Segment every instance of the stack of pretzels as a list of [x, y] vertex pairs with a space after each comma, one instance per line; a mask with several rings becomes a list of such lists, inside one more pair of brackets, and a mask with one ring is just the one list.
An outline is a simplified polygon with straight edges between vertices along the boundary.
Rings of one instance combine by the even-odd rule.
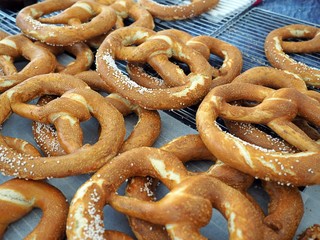
[[[127, 216], [130, 227], [137, 239], [207, 239], [200, 230], [211, 221], [213, 207], [227, 219], [229, 239], [293, 239], [304, 213], [304, 205], [298, 187], [320, 184], [320, 153], [318, 128], [320, 124], [320, 92], [313, 90], [319, 87], [320, 72], [294, 60], [288, 53], [320, 52], [320, 30], [314, 26], [292, 25], [273, 30], [266, 38], [265, 47], [266, 56], [273, 67], [255, 67], [242, 73], [242, 53], [237, 47], [211, 36], [194, 36], [181, 30], [171, 29], [155, 31], [154, 17], [171, 21], [195, 17], [216, 6], [219, 1], [193, 1], [189, 4], [171, 7], [144, 0], [136, 1], [130, 0], [47, 0], [26, 7], [17, 14], [16, 23], [21, 30], [20, 34], [12, 35], [2, 32], [0, 36], [0, 65], [2, 70], [0, 78], [0, 123], [5, 127], [5, 121], [13, 113], [30, 120], [36, 147], [19, 138], [0, 135], [0, 173], [9, 176], [9, 180], [0, 185], [0, 238], [4, 235], [7, 227], [37, 207], [43, 210], [43, 218], [27, 238], [57, 239], [129, 239], [133, 237], [121, 232], [105, 229], [103, 208], [108, 205]], [[182, 109], [190, 106], [197, 106], [196, 121], [198, 134], [181, 136], [157, 148], [153, 146], [161, 134], [160, 110]], [[50, 184], [50, 178], [62, 178], [86, 174], [91, 178], [83, 183], [68, 204], [62, 190]], [[259, 183], [269, 196], [267, 213], [249, 193], [249, 188]], [[97, 120], [96, 142], [83, 144], [84, 132], [82, 124], [92, 118]], [[190, 172], [185, 165], [188, 161], [211, 161], [211, 167], [203, 172]], [[125, 117], [133, 113], [137, 115], [138, 120], [132, 132], [127, 133]], [[156, 199], [159, 182], [166, 186], [168, 192], [161, 200]], [[30, 62], [21, 69], [16, 69], [16, 62], [21, 56]], [[64, 65], [58, 58], [67, 55], [73, 60]], [[222, 59], [220, 64], [212, 63], [212, 54]], [[117, 190], [126, 183], [125, 193], [121, 195]], [[307, 38], [307, 41], [286, 41], [293, 38]]]

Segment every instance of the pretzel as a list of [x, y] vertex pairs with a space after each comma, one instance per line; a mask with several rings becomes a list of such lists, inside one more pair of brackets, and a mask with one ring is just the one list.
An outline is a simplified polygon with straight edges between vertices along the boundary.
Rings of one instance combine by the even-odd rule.
[[[203, 143], [199, 135], [188, 135], [179, 137], [162, 146], [161, 149], [172, 153], [179, 158], [180, 161], [184, 163], [191, 160], [212, 160], [216, 162], [212, 167], [208, 169], [205, 173], [222, 181], [244, 193], [248, 199], [255, 203], [251, 196], [246, 193], [253, 181], [253, 177], [236, 170], [216, 159]], [[303, 214], [303, 205], [299, 191], [297, 189], [287, 188], [269, 182], [265, 182], [264, 187], [271, 199], [268, 210], [268, 214], [264, 220], [265, 224], [272, 229], [277, 232], [277, 239], [292, 239], [298, 226]], [[129, 222], [131, 227], [138, 239], [168, 239], [167, 233], [163, 231], [162, 227], [157, 225], [151, 224], [136, 218], [129, 218]], [[147, 201], [155, 197], [154, 193], [157, 181], [149, 178], [145, 182], [140, 178], [134, 178], [129, 181], [126, 191], [127, 196], [141, 199]], [[295, 207], [288, 206], [286, 202], [291, 202]], [[257, 206], [258, 210], [261, 207]]]
[[[120, 112], [125, 116], [130, 115], [133, 111], [139, 118], [137, 123], [134, 127], [132, 131], [126, 139], [120, 148], [119, 153], [123, 152], [136, 147], [147, 146], [152, 146], [158, 137], [160, 133], [161, 127], [161, 120], [158, 112], [154, 111], [149, 111], [132, 104], [128, 101], [120, 96], [114, 93], [108, 95], [105, 99], [113, 105]], [[34, 121], [33, 124], [33, 132], [35, 140], [43, 152], [48, 156], [60, 156], [66, 154], [59, 142], [58, 136], [56, 130], [52, 125], [48, 124], [41, 123]], [[40, 98], [42, 99], [37, 103], [41, 105], [50, 101], [47, 95], [46, 98]]]
[[[319, 125], [318, 111], [320, 110], [319, 102], [308, 96], [293, 88], [284, 88], [276, 90], [262, 86], [246, 83], [232, 83], [214, 88], [205, 98], [199, 107], [196, 116], [197, 128], [202, 139], [210, 151], [218, 158], [232, 167], [258, 178], [268, 180], [276, 181], [283, 184], [299, 186], [315, 184], [319, 183], [319, 171], [317, 167], [319, 147], [311, 138], [291, 122], [297, 115], [301, 116], [315, 125]], [[221, 130], [215, 121], [219, 116], [225, 119], [266, 125], [289, 143], [301, 151], [294, 153], [287, 153], [279, 151], [269, 150], [246, 142], [238, 138]], [[253, 107], [247, 107], [230, 105], [229, 102], [240, 99], [252, 101], [260, 103]], [[212, 138], [221, 140], [221, 144], [218, 145], [211, 141]]]
[[[3, 76], [0, 76], [0, 91], [2, 92], [33, 76], [49, 73], [53, 71], [56, 65], [56, 61], [54, 56], [50, 52], [43, 48], [35, 45], [33, 42], [24, 36], [19, 34], [20, 35], [11, 35], [4, 38], [0, 41], [0, 65], [3, 72]], [[23, 57], [28, 60], [29, 60], [28, 64], [19, 71], [15, 68], [14, 61], [20, 57]]]
[[[93, 63], [94, 59], [94, 55], [92, 51], [87, 44], [86, 44], [82, 42], [76, 43], [70, 46], [63, 46], [65, 47], [57, 46], [52, 46], [39, 42], [34, 43], [39, 45], [48, 49], [56, 56], [58, 64], [57, 65], [55, 72], [74, 75], [81, 72], [85, 71], [89, 69]], [[65, 52], [70, 55], [72, 55], [75, 59], [72, 61], [68, 62], [68, 64], [63, 64], [58, 62], [59, 55], [63, 54]]]
[[[151, 29], [154, 29], [155, 26], [154, 21], [152, 16], [147, 10], [131, 0], [127, 0], [125, 5], [126, 8], [119, 12], [118, 8], [119, 5], [123, 7], [123, 1], [117, 1], [110, 5], [116, 12], [118, 15], [117, 21], [114, 26], [114, 29], [118, 29], [122, 27], [126, 26], [125, 22], [123, 21], [129, 18], [132, 21], [129, 21], [129, 26], [143, 27]], [[98, 49], [106, 37], [112, 30], [111, 30], [107, 33], [93, 38], [88, 40], [88, 42], [89, 46]]]
[[[210, 160], [216, 162], [207, 172], [207, 174], [216, 177], [229, 185], [234, 187], [244, 192], [252, 183], [254, 179], [250, 176], [242, 173], [217, 160], [205, 146], [198, 135], [186, 135], [174, 139], [161, 147], [161, 149], [172, 153], [179, 158], [179, 160], [183, 163], [193, 160]], [[135, 177], [130, 179], [126, 188], [126, 196], [136, 198], [147, 201], [155, 200], [155, 191], [158, 184], [157, 179], [149, 178]], [[138, 239], [170, 239], [167, 232], [163, 226], [150, 223], [137, 218], [128, 217], [129, 223], [131, 228]], [[198, 174], [190, 172], [189, 174]]]
[[298, 236], [298, 240], [316, 240], [320, 239], [320, 228], [319, 224], [315, 224], [311, 226], [306, 229], [303, 233]]
[[[183, 43], [199, 52], [207, 59], [209, 59], [211, 53], [216, 55], [224, 59], [222, 66], [218, 69], [212, 66], [212, 82], [211, 89], [213, 87], [231, 82], [234, 78], [240, 74], [242, 67], [242, 55], [238, 48], [230, 44], [213, 37], [207, 36], [199, 36], [195, 37], [183, 31], [172, 29], [167, 30], [163, 30], [157, 33], [160, 35], [173, 36], [180, 40]], [[172, 84], [170, 79], [173, 74], [168, 73], [165, 75], [166, 72], [162, 74], [160, 70], [160, 75], [163, 79], [152, 76], [146, 73], [140, 65], [131, 63], [127, 66], [130, 77], [140, 85], [151, 88], [164, 88], [168, 86], [175, 86], [180, 84]], [[153, 65], [159, 66], [163, 64], [163, 60], [161, 59], [157, 64], [153, 63]], [[157, 61], [155, 58], [153, 62]]]
[[164, 20], [170, 21], [175, 20], [179, 20], [191, 18], [201, 15], [203, 13], [208, 11], [213, 8], [217, 5], [219, 1], [217, 0], [192, 0], [189, 4], [179, 5], [165, 6], [167, 5], [156, 3], [155, 1], [147, 0], [139, 0], [138, 3], [139, 3], [144, 7], [155, 17]]
[[27, 235], [25, 239], [62, 239], [65, 235], [65, 229], [68, 210], [68, 204], [63, 194], [56, 188], [44, 182], [20, 179], [12, 179], [5, 182], [0, 185], [0, 206], [1, 204], [0, 213], [0, 237], [2, 238], [8, 225], [18, 220], [28, 213], [34, 208], [40, 208], [42, 211], [42, 218], [35, 228]]
[[[116, 30], [108, 36], [98, 50], [96, 57], [97, 66], [97, 70], [109, 88], [109, 92], [116, 92], [127, 98], [134, 103], [148, 109], [178, 109], [192, 105], [199, 101], [209, 90], [210, 80], [210, 68], [208, 62], [197, 52], [183, 45], [169, 37], [156, 36], [154, 32], [146, 28], [134, 27], [127, 27]], [[139, 85], [124, 75], [116, 66], [115, 59], [137, 62], [146, 62], [151, 63], [147, 60], [158, 56], [167, 59], [166, 53], [172, 53], [175, 58], [181, 58], [189, 64], [191, 64], [191, 73], [186, 77], [181, 70], [175, 74], [178, 80], [182, 79], [186, 82], [183, 85], [166, 89], [149, 89]], [[143, 42], [138, 47], [129, 47], [131, 45]], [[178, 53], [175, 49], [181, 49]], [[197, 64], [193, 63], [197, 60]]]
[[[213, 206], [222, 212], [229, 222], [230, 239], [236, 239], [240, 234], [245, 239], [276, 239], [276, 233], [263, 223], [264, 216], [248, 198], [239, 191], [211, 176], [205, 175], [190, 176], [180, 160], [170, 153], [160, 149], [142, 147], [127, 151], [119, 155], [99, 170], [85, 183], [79, 188], [71, 203], [67, 223], [67, 237], [74, 239], [89, 239], [101, 237], [105, 232], [102, 215], [104, 205], [109, 204], [117, 210], [125, 214], [157, 224], [165, 225], [171, 238], [192, 239], [206, 239], [199, 233], [199, 228], [206, 225], [210, 220]], [[157, 202], [146, 201], [119, 195], [115, 192], [123, 182], [133, 176], [151, 176], [159, 179], [170, 189], [170, 193]], [[95, 213], [95, 219], [90, 213]], [[290, 192], [294, 188], [288, 188]]]
[[[117, 153], [123, 142], [125, 134], [125, 127], [123, 117], [115, 108], [105, 101], [101, 95], [88, 88], [86, 84], [78, 79], [70, 75], [57, 74], [40, 75], [29, 79], [0, 95], [1, 109], [1, 123], [9, 116], [12, 111], [23, 117], [30, 117], [31, 120], [38, 121], [45, 123], [54, 123], [58, 131], [61, 129], [61, 136], [64, 141], [60, 142], [63, 147], [69, 154], [63, 156], [53, 157], [32, 157], [27, 154], [18, 154], [4, 143], [2, 135], [0, 141], [2, 145], [0, 166], [1, 170], [4, 174], [17, 176], [32, 179], [41, 179], [49, 177], [62, 177], [79, 174], [93, 172], [99, 168], [113, 156]], [[97, 119], [100, 124], [101, 130], [99, 139], [96, 143], [90, 146], [89, 144], [79, 146], [79, 133], [81, 136], [81, 129], [79, 129], [79, 121], [90, 118], [91, 115]], [[43, 106], [29, 105], [25, 103], [42, 95], [56, 95], [61, 97]]]
[[[308, 84], [316, 87], [320, 85], [320, 70], [318, 69], [309, 67], [303, 63], [298, 62], [285, 53], [305, 53], [320, 52], [320, 32], [319, 28], [314, 27], [305, 25], [297, 24], [292, 25], [288, 25], [274, 30], [269, 33], [266, 38], [265, 43], [265, 53], [267, 58], [272, 66], [295, 73], [302, 77], [304, 81]], [[286, 42], [286, 40], [290, 38], [298, 39], [303, 38], [310, 39], [310, 40], [299, 42]]]
[[[87, 0], [78, 1], [74, 0], [68, 0], [64, 1], [46, 1], [37, 3], [26, 7], [17, 14], [16, 20], [16, 24], [21, 30], [25, 34], [29, 37], [52, 45], [73, 45], [74, 43], [84, 41], [107, 32], [114, 26], [117, 18], [115, 11], [108, 6]], [[45, 18], [41, 16], [60, 10], [64, 10], [63, 12], [55, 16]], [[62, 24], [61, 26], [54, 24]], [[72, 18], [69, 17], [70, 14]]]
[[[318, 100], [320, 99], [320, 94], [315, 91], [308, 90], [306, 84], [298, 75], [285, 71], [269, 67], [254, 67], [237, 76], [232, 82], [235, 83], [250, 83], [264, 86], [276, 89], [289, 87], [294, 88]], [[258, 145], [268, 149], [273, 149], [277, 151], [294, 152], [298, 150], [281, 139], [271, 135], [265, 131], [263, 131], [249, 123], [237, 122], [225, 120], [224, 122], [231, 133], [250, 143]], [[319, 139], [320, 135], [315, 132], [308, 124], [300, 118], [296, 118], [294, 123], [315, 140]]]

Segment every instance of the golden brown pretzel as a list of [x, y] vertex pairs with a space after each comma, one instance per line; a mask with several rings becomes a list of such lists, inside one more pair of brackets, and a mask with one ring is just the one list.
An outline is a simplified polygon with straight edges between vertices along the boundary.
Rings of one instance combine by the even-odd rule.
[[[199, 101], [208, 91], [210, 86], [210, 66], [204, 57], [194, 50], [183, 45], [172, 38], [165, 36], [158, 36], [152, 31], [148, 29], [136, 27], [127, 27], [116, 30], [108, 36], [98, 50], [97, 55], [97, 70], [109, 88], [109, 92], [116, 92], [142, 107], [150, 109], [178, 109], [192, 105]], [[184, 79], [185, 84], [181, 86], [163, 89], [149, 89], [139, 85], [124, 75], [116, 66], [115, 59], [137, 62], [148, 62], [157, 57], [169, 58], [166, 54], [173, 55], [178, 58], [182, 58], [185, 62], [192, 63], [191, 59], [198, 62], [192, 65], [191, 73]], [[181, 79], [185, 76], [180, 69], [176, 76]], [[173, 52], [174, 47], [181, 48], [182, 52]], [[135, 47], [129, 46], [143, 42], [139, 46]]]
[[[197, 128], [203, 141], [210, 151], [219, 159], [233, 167], [244, 172], [261, 179], [277, 181], [283, 184], [299, 186], [303, 185], [316, 184], [320, 182], [318, 165], [319, 157], [319, 145], [306, 134], [291, 122], [297, 115], [301, 116], [318, 127], [320, 121], [318, 113], [320, 110], [319, 102], [308, 96], [293, 88], [284, 88], [276, 90], [262, 86], [246, 83], [231, 83], [214, 88], [205, 98], [199, 106], [196, 116]], [[270, 150], [248, 143], [233, 136], [221, 130], [221, 129], [215, 121], [219, 116], [225, 119], [266, 125], [289, 143], [301, 151], [297, 153], [287, 153], [279, 151]], [[229, 102], [244, 99], [261, 103], [253, 107], [242, 107], [229, 104]], [[221, 140], [221, 144], [215, 144], [211, 140], [212, 138]]]
[[[311, 68], [304, 64], [296, 61], [285, 53], [305, 53], [320, 52], [320, 32], [319, 28], [314, 27], [305, 25], [297, 24], [293, 25], [288, 25], [274, 30], [270, 32], [266, 38], [265, 43], [265, 50], [266, 56], [272, 66], [295, 73], [302, 77], [305, 82], [309, 85], [318, 86], [320, 85], [320, 70], [315, 68]], [[297, 42], [286, 42], [286, 40], [290, 38], [304, 38], [308, 39], [307, 41]]]
[[[108, 6], [92, 1], [87, 0], [79, 1], [74, 0], [56, 1], [51, 0], [37, 3], [26, 7], [19, 12], [16, 18], [16, 23], [23, 33], [31, 38], [54, 45], [71, 45], [77, 42], [84, 41], [107, 32], [113, 27], [116, 21], [116, 14], [114, 10]], [[63, 12], [55, 16], [45, 18], [41, 16], [60, 10], [64, 10]], [[63, 25], [53, 25], [58, 23]], [[71, 14], [72, 18], [69, 17]]]
[[[123, 1], [117, 1], [109, 6], [113, 8], [114, 8], [117, 14], [118, 14], [117, 21], [113, 29], [117, 29], [125, 26], [126, 25], [124, 21], [125, 19], [132, 18], [133, 22], [129, 25], [132, 26], [145, 27], [147, 28], [154, 29], [155, 25], [154, 26], [154, 21], [152, 16], [147, 10], [131, 0], [126, 0], [124, 6], [125, 4], [126, 9], [118, 13], [116, 4], [117, 5], [122, 5], [123, 8]], [[110, 32], [88, 40], [88, 43], [90, 47], [96, 48], [96, 49], [100, 47], [101, 43], [103, 42], [105, 38], [112, 30], [110, 30]]]
[[[121, 114], [99, 94], [87, 87], [85, 83], [78, 79], [70, 75], [56, 74], [49, 74], [45, 75], [41, 75], [31, 78], [0, 95], [1, 107], [1, 123], [10, 115], [10, 110], [22, 116], [28, 116], [33, 120], [47, 123], [54, 122], [59, 132], [59, 127], [57, 124], [62, 124], [60, 129], [64, 130], [61, 136], [66, 140], [64, 149], [72, 153], [63, 156], [55, 157], [30, 157], [30, 155], [23, 154], [17, 159], [17, 153], [12, 149], [8, 148], [0, 135], [0, 141], [3, 146], [1, 153], [2, 157], [0, 163], [2, 172], [10, 175], [14, 175], [31, 179], [41, 179], [49, 177], [61, 177], [95, 171], [117, 153], [123, 142], [125, 134], [125, 129], [124, 120]], [[79, 146], [77, 142], [74, 145], [73, 140], [78, 140], [78, 137], [73, 135], [79, 130], [77, 126], [78, 117], [86, 119], [91, 115], [97, 119], [100, 124], [101, 132], [100, 136], [97, 142], [91, 146], [88, 144]], [[32, 99], [48, 94], [62, 96], [44, 106], [33, 106], [25, 103]], [[67, 130], [71, 130], [72, 134], [67, 134]], [[18, 165], [23, 160], [24, 166]], [[67, 144], [71, 142], [71, 146]]]
[[[270, 67], [255, 67], [246, 71], [234, 79], [233, 82], [237, 82], [239, 83], [243, 82], [255, 84], [264, 86], [269, 87], [274, 89], [285, 88], [294, 88], [315, 99], [320, 102], [320, 94], [316, 91], [308, 90], [305, 82], [296, 74], [281, 70]], [[239, 123], [231, 124], [227, 120], [226, 123], [230, 131], [240, 137], [244, 140], [252, 143], [261, 146], [262, 142], [266, 143], [270, 146], [264, 145], [263, 147], [280, 151], [285, 151], [292, 152], [297, 150], [280, 139], [273, 137], [269, 135], [248, 123]], [[294, 123], [299, 127], [313, 139], [318, 140], [320, 136], [306, 121], [299, 117], [294, 119]]]
[[[211, 53], [216, 55], [223, 59], [224, 59], [222, 66], [218, 69], [212, 66], [212, 89], [213, 87], [231, 82], [234, 78], [240, 74], [242, 67], [242, 55], [239, 49], [230, 44], [210, 36], [198, 36], [194, 37], [188, 33], [178, 30], [170, 29], [168, 30], [162, 30], [156, 34], [159, 35], [174, 36], [183, 43], [199, 52], [207, 59], [209, 59]], [[170, 67], [166, 68], [165, 74], [157, 71], [164, 80], [150, 75], [144, 72], [142, 67], [136, 64], [128, 64], [128, 71], [131, 78], [139, 84], [146, 87], [161, 88], [168, 86], [175, 86], [180, 84], [173, 83], [169, 81], [173, 73], [166, 70]], [[161, 59], [156, 64], [157, 59], [153, 59], [150, 66], [157, 65], [163, 66], [163, 60]]]
[[42, 216], [40, 221], [37, 225], [24, 239], [63, 239], [65, 235], [65, 229], [68, 210], [68, 204], [63, 194], [56, 188], [42, 181], [38, 181], [19, 179], [12, 179], [0, 184], [0, 237], [2, 238], [8, 225], [20, 219], [34, 208], [40, 208], [42, 211]]
[[[127, 100], [117, 94], [113, 93], [108, 95], [105, 99], [109, 102], [120, 112], [125, 116], [126, 116], [134, 112], [139, 118], [137, 123], [122, 145], [119, 151], [120, 153], [136, 147], [147, 146], [152, 146], [158, 137], [160, 133], [161, 127], [161, 120], [158, 111], [151, 111], [143, 109], [138, 106], [132, 104]], [[57, 133], [54, 127], [50, 124], [46, 124], [34, 121], [33, 124], [33, 132], [35, 140], [40, 148], [48, 156], [58, 156], [66, 154], [66, 153], [60, 145]], [[42, 104], [46, 103], [51, 100], [47, 96], [44, 98], [40, 98], [40, 102], [37, 104]]]
[[165, 20], [178, 20], [190, 18], [195, 17], [213, 8], [217, 5], [219, 1], [217, 0], [191, 0], [189, 4], [177, 5], [168, 6], [161, 4], [156, 3], [155, 1], [147, 0], [139, 0], [138, 2], [148, 10], [154, 17]]
[[[253, 181], [253, 177], [236, 170], [216, 159], [206, 147], [203, 143], [199, 135], [187, 135], [176, 138], [160, 148], [170, 152], [176, 156], [184, 163], [191, 160], [212, 160], [216, 162], [205, 174], [215, 177], [233, 187], [243, 192], [249, 200], [253, 199], [250, 195], [246, 193]], [[265, 217], [264, 222], [267, 226], [275, 231], [278, 239], [292, 239], [298, 226], [303, 214], [303, 203], [298, 189], [284, 187], [270, 182], [265, 182], [264, 187], [269, 195], [271, 200], [269, 204], [268, 213]], [[129, 217], [130, 225], [138, 239], [168, 239], [167, 234], [161, 226], [151, 224], [140, 219]], [[143, 182], [141, 178], [135, 178], [129, 181], [126, 191], [126, 196], [133, 197], [145, 200], [152, 200], [156, 194], [154, 192], [157, 181], [150, 178]], [[291, 202], [293, 205], [287, 205], [287, 202]]]
[[315, 224], [311, 226], [306, 229], [303, 233], [298, 236], [298, 240], [319, 240], [320, 238], [320, 228], [319, 224]]
[[[2, 92], [25, 80], [30, 77], [42, 74], [53, 72], [55, 68], [57, 63], [54, 56], [47, 50], [41, 47], [36, 45], [30, 40], [24, 36], [19, 34], [20, 35], [11, 35], [4, 38], [0, 41], [0, 65], [2, 69], [4, 76], [0, 76], [0, 91]], [[23, 57], [29, 61], [27, 65], [23, 67], [19, 72], [13, 62], [20, 57]]]
[[58, 58], [62, 53], [66, 53], [70, 55], [75, 58], [73, 61], [69, 61], [67, 65], [60, 63], [58, 59], [57, 60], [57, 66], [55, 70], [55, 72], [74, 75], [81, 72], [85, 71], [89, 69], [93, 63], [94, 59], [94, 55], [92, 51], [87, 44], [86, 44], [82, 42], [76, 43], [70, 46], [54, 46], [39, 42], [34, 43], [39, 45], [48, 49]]
[[[159, 149], [143, 147], [133, 149], [119, 155], [93, 175], [88, 181], [79, 188], [71, 203], [67, 224], [67, 238], [78, 239], [86, 238], [90, 239], [96, 238], [104, 234], [105, 230], [103, 225], [102, 210], [105, 204], [109, 204], [117, 210], [128, 215], [158, 224], [165, 225], [171, 238], [192, 239], [206, 239], [199, 232], [199, 228], [207, 224], [211, 217], [212, 206], [223, 213], [229, 222], [229, 229], [230, 239], [238, 239], [239, 234], [245, 239], [279, 239], [275, 229], [271, 229], [263, 222], [264, 217], [254, 204], [239, 191], [231, 187], [219, 180], [209, 175], [198, 175], [190, 176], [180, 160], [174, 155], [166, 151]], [[158, 178], [170, 189], [170, 193], [157, 202], [145, 201], [116, 194], [117, 188], [128, 178], [133, 176], [150, 176]], [[94, 210], [96, 222], [88, 213]], [[95, 231], [88, 231], [89, 227]], [[286, 188], [290, 191], [294, 188]]]

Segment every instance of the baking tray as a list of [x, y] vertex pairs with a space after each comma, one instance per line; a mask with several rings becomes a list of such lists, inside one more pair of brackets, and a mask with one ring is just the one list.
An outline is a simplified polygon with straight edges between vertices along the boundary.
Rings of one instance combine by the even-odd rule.
[[[302, 23], [302, 21], [288, 18], [266, 11], [258, 9], [253, 9], [246, 11], [254, 1], [250, 1], [238, 11], [230, 10], [227, 15], [213, 17], [212, 13], [204, 14], [197, 18], [190, 20], [167, 22], [156, 19], [156, 31], [164, 29], [173, 28], [184, 30], [193, 35], [209, 35], [214, 36], [238, 46], [243, 53], [244, 61], [244, 70], [260, 65], [268, 65], [263, 53], [263, 41], [268, 31], [281, 26], [292, 23]], [[161, 134], [154, 146], [159, 147], [171, 140], [179, 136], [197, 133], [194, 120], [196, 108], [189, 108], [177, 111], [159, 111], [162, 122], [162, 129]], [[298, 229], [297, 234], [314, 223], [320, 223], [320, 214], [315, 210], [320, 203], [320, 188], [316, 186], [306, 188], [301, 192], [305, 205], [305, 215]], [[36, 146], [31, 130], [31, 122], [13, 114], [3, 125], [1, 130], [2, 134], [22, 138]], [[37, 224], [40, 219], [42, 214], [40, 210], [36, 209], [21, 220], [10, 226], [3, 239], [21, 239]], [[61, 190], [69, 201], [71, 200], [78, 187], [88, 179], [91, 175], [81, 175], [64, 178], [46, 180]], [[211, 239], [213, 235], [217, 239], [228, 239], [227, 227], [227, 223], [220, 213], [214, 210], [210, 224], [201, 230], [203, 234], [207, 236]], [[125, 216], [112, 210], [110, 207], [105, 207], [105, 224], [107, 229], [113, 229], [121, 231], [133, 236]], [[9, 11], [0, 11], [0, 27], [5, 31], [12, 34], [18, 33], [19, 29], [15, 25], [15, 19], [16, 13]], [[96, 121], [90, 120], [82, 125], [84, 132], [84, 143], [93, 143], [96, 139], [98, 126]], [[256, 185], [249, 191], [258, 201], [265, 211], [268, 202], [268, 198], [258, 185]], [[203, 162], [189, 163], [188, 168], [194, 171], [201, 171], [207, 169], [211, 164], [204, 161]], [[129, 133], [137, 121], [136, 116], [131, 115], [126, 118], [126, 127]], [[212, 59], [213, 63], [217, 66], [221, 65], [221, 60], [217, 59]], [[165, 194], [167, 190], [161, 186], [159, 190], [159, 195]], [[315, 58], [314, 63], [315, 64], [320, 55], [311, 55], [306, 58]], [[11, 177], [0, 176], [0, 183], [9, 179]], [[228, 0], [220, 0], [224, 4]], [[250, 47], [246, 44], [251, 41]], [[124, 64], [118, 63], [124, 68]], [[65, 56], [66, 60], [70, 56]]]

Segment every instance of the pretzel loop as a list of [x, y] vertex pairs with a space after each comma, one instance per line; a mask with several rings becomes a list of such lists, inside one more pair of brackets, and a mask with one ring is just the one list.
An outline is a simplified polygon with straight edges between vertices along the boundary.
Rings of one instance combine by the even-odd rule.
[[[114, 26], [117, 18], [115, 11], [110, 7], [91, 1], [84, 0], [82, 1], [67, 0], [62, 2], [50, 1], [40, 2], [26, 7], [19, 12], [16, 19], [16, 23], [23, 33], [31, 38], [54, 45], [62, 45], [64, 46], [69, 45], [89, 39], [107, 32]], [[64, 9], [68, 9], [61, 16], [45, 18], [39, 18], [44, 15]], [[64, 25], [60, 26], [47, 23], [55, 23], [60, 22], [73, 25]], [[67, 16], [71, 12], [71, 19]], [[82, 21], [86, 21], [83, 24]]]
[[[148, 34], [149, 29], [135, 27], [130, 29], [126, 28], [119, 29], [110, 34], [103, 43], [98, 50], [97, 57], [97, 70], [108, 87], [110, 92], [117, 92], [121, 95], [129, 99], [134, 103], [148, 109], [176, 109], [192, 105], [199, 101], [209, 89], [210, 81], [210, 68], [207, 68], [208, 62], [196, 51], [188, 50], [191, 55], [185, 56], [189, 59], [195, 57], [202, 63], [199, 71], [188, 74], [188, 79], [184, 85], [176, 87], [163, 89], [149, 89], [141, 86], [134, 82], [123, 74], [117, 67], [115, 61], [118, 57], [123, 60], [134, 61], [146, 61], [151, 56], [164, 53], [164, 49], [171, 51], [168, 42], [170, 42], [167, 38], [163, 39], [162, 37], [154, 36], [154, 33]], [[138, 53], [139, 46], [125, 49], [131, 51], [121, 51], [123, 45], [131, 44], [137, 40], [147, 40], [140, 45], [149, 46], [152, 48], [145, 48], [138, 57], [134, 53]], [[129, 30], [134, 32], [134, 37], [131, 36], [123, 41], [123, 36], [127, 35]], [[156, 45], [159, 41], [160, 47]], [[162, 101], [158, 101], [161, 97]]]
[[[63, 177], [78, 174], [92, 172], [99, 168], [107, 161], [118, 152], [123, 142], [125, 134], [125, 128], [123, 116], [99, 94], [87, 87], [85, 83], [78, 79], [70, 75], [56, 74], [49, 74], [45, 75], [41, 75], [31, 78], [0, 95], [1, 107], [1, 116], [8, 117], [10, 113], [11, 109], [19, 109], [20, 103], [27, 102], [43, 95], [55, 95], [70, 98], [74, 101], [79, 102], [82, 107], [85, 106], [92, 116], [96, 118], [100, 124], [101, 130], [100, 136], [97, 142], [92, 145], [87, 144], [78, 148], [78, 144], [70, 149], [71, 154], [54, 157], [32, 157], [26, 154], [22, 154], [19, 158], [16, 157], [17, 153], [11, 148], [4, 147], [1, 152], [1, 162], [0, 160], [1, 171], [7, 174], [32, 179], [41, 179], [49, 177]], [[2, 136], [0, 136], [0, 143], [5, 145]], [[73, 132], [70, 133], [73, 140]], [[2, 123], [5, 119], [4, 117], [1, 121]], [[23, 166], [19, 164], [23, 161]], [[67, 129], [63, 126], [62, 129]]]
[[159, 4], [153, 1], [149, 0], [139, 0], [138, 2], [148, 10], [154, 17], [165, 20], [180, 20], [195, 17], [215, 7], [219, 1], [217, 0], [191, 0], [191, 3], [182, 5], [176, 5], [168, 6], [161, 4]]
[[[319, 28], [314, 27], [310, 26], [297, 24], [293, 24], [276, 29], [270, 32], [266, 38], [265, 43], [265, 50], [266, 56], [272, 66], [295, 73], [302, 77], [306, 84], [315, 86], [319, 86], [320, 76], [320, 70], [315, 68], [311, 68], [303, 63], [298, 62], [285, 53], [305, 53], [320, 52], [320, 32]], [[298, 42], [286, 42], [285, 40], [289, 38], [293, 38], [297, 39], [302, 38], [306, 38], [310, 40]]]
[[[4, 76], [0, 76], [0, 91], [2, 92], [14, 86], [30, 77], [36, 76], [36, 75], [49, 73], [54, 71], [57, 63], [54, 57], [50, 52], [43, 48], [36, 45], [29, 39], [22, 35], [14, 35], [12, 36], [8, 36], [0, 41], [0, 64], [3, 69]], [[23, 57], [29, 61], [25, 67], [19, 71], [15, 68], [14, 61], [19, 57]], [[45, 62], [47, 64], [42, 64]]]
[[[319, 169], [315, 166], [318, 159], [319, 145], [313, 141], [310, 137], [297, 127], [290, 121], [298, 114], [317, 126], [319, 125], [319, 115], [320, 107], [318, 101], [307, 96], [293, 88], [285, 88], [278, 90], [271, 89], [261, 86], [245, 83], [234, 83], [226, 85], [220, 86], [212, 90], [206, 97], [199, 107], [196, 118], [198, 130], [205, 144], [213, 154], [224, 162], [237, 169], [266, 180], [270, 179], [284, 183], [297, 185], [312, 184], [319, 182]], [[266, 124], [285, 140], [302, 151], [297, 153], [287, 153], [264, 149], [237, 139], [233, 136], [222, 131], [219, 126], [211, 122], [220, 116], [233, 121], [233, 114], [235, 120]], [[260, 101], [264, 99], [258, 106], [251, 107], [244, 107], [230, 106], [225, 102], [240, 99]], [[211, 143], [210, 136], [221, 140], [223, 143], [218, 147]], [[227, 156], [220, 153], [223, 153], [229, 152]], [[231, 97], [233, 93], [237, 97]], [[310, 105], [310, 109], [305, 107]], [[233, 149], [233, 151], [226, 150]]]

